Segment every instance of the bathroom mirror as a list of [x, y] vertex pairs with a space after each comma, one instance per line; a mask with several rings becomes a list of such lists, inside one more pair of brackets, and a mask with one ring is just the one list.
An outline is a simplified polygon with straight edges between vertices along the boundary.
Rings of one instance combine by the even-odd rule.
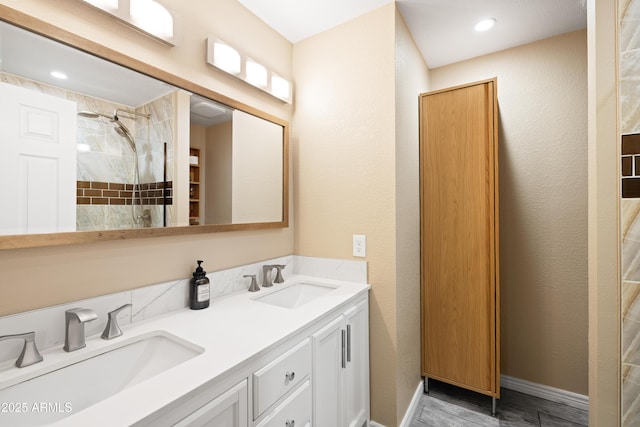
[[[189, 82], [19, 13], [4, 6], [0, 7], [0, 54], [0, 177], [5, 195], [0, 213], [0, 249], [65, 244], [137, 237], [280, 227], [288, 227], [288, 123]], [[109, 61], [87, 53], [98, 52]]]

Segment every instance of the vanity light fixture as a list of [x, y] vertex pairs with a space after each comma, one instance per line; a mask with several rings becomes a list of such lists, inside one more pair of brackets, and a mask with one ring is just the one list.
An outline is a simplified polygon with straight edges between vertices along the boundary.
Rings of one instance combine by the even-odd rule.
[[130, 0], [130, 15], [134, 24], [144, 31], [165, 39], [173, 37], [173, 18], [167, 9], [162, 6], [154, 0]]
[[271, 90], [273, 95], [281, 99], [290, 99], [291, 95], [291, 86], [289, 81], [273, 73], [272, 72], [271, 79]]
[[83, 2], [90, 5], [147, 35], [170, 46], [175, 46], [174, 27], [174, 22], [173, 17], [169, 10], [159, 2], [154, 0], [80, 0]]
[[488, 18], [480, 21], [475, 25], [475, 31], [479, 32], [483, 32], [488, 30], [492, 28], [495, 24], [497, 19], [493, 18]]
[[263, 88], [267, 87], [268, 79], [268, 75], [267, 70], [265, 67], [258, 63], [248, 59], [245, 63], [246, 65], [246, 81], [251, 84], [258, 87]]
[[243, 54], [223, 41], [215, 37], [211, 36], [207, 38], [207, 63], [257, 88], [262, 90], [271, 95], [284, 102], [291, 103], [292, 91], [290, 81], [271, 71], [257, 61]]
[[241, 59], [240, 55], [236, 50], [224, 43], [219, 41], [213, 43], [213, 65], [226, 72], [235, 75], [240, 74], [241, 70]]

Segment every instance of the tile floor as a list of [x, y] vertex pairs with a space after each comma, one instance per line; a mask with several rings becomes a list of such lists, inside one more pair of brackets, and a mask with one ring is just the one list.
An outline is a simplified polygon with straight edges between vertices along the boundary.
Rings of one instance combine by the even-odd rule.
[[497, 402], [496, 417], [491, 416], [492, 398], [433, 380], [429, 380], [429, 394], [421, 396], [419, 405], [412, 422], [411, 427], [525, 427], [533, 426], [544, 427], [575, 427], [588, 426], [588, 415], [587, 411], [582, 410], [506, 389], [501, 389], [501, 397]]

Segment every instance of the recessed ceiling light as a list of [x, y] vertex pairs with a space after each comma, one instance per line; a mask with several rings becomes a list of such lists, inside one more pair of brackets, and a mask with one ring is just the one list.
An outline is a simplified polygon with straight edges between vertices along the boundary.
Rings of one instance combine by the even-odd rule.
[[481, 21], [476, 24], [475, 29], [476, 31], [481, 32], [486, 31], [493, 27], [497, 21], [493, 18], [489, 18]]
[[60, 71], [51, 71], [50, 74], [52, 77], [63, 80], [67, 79], [67, 75], [64, 73]]

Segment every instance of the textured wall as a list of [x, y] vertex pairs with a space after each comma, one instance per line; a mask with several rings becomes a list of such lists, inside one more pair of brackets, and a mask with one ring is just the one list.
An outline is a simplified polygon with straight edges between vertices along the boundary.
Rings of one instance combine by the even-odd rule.
[[294, 47], [293, 68], [297, 93], [295, 97], [296, 110], [293, 125], [292, 143], [293, 147], [294, 202], [296, 213], [295, 253], [300, 255], [333, 258], [350, 258], [352, 254], [352, 234], [367, 235], [368, 278], [372, 286], [370, 305], [371, 397], [372, 419], [390, 427], [396, 424], [396, 321], [396, 266], [395, 205], [396, 197], [395, 168], [394, 6], [390, 4], [332, 29], [297, 43]]
[[502, 374], [583, 394], [588, 394], [587, 305], [587, 82], [586, 31], [579, 31], [433, 70], [431, 74], [432, 89], [437, 89], [497, 76], [499, 119], [501, 315], [501, 356]]
[[397, 346], [397, 368], [396, 378], [397, 390], [398, 424], [409, 405], [421, 377], [420, 355], [420, 235], [419, 129], [418, 94], [427, 91], [429, 80], [429, 71], [400, 14], [396, 13], [395, 50], [396, 84], [396, 274]]

